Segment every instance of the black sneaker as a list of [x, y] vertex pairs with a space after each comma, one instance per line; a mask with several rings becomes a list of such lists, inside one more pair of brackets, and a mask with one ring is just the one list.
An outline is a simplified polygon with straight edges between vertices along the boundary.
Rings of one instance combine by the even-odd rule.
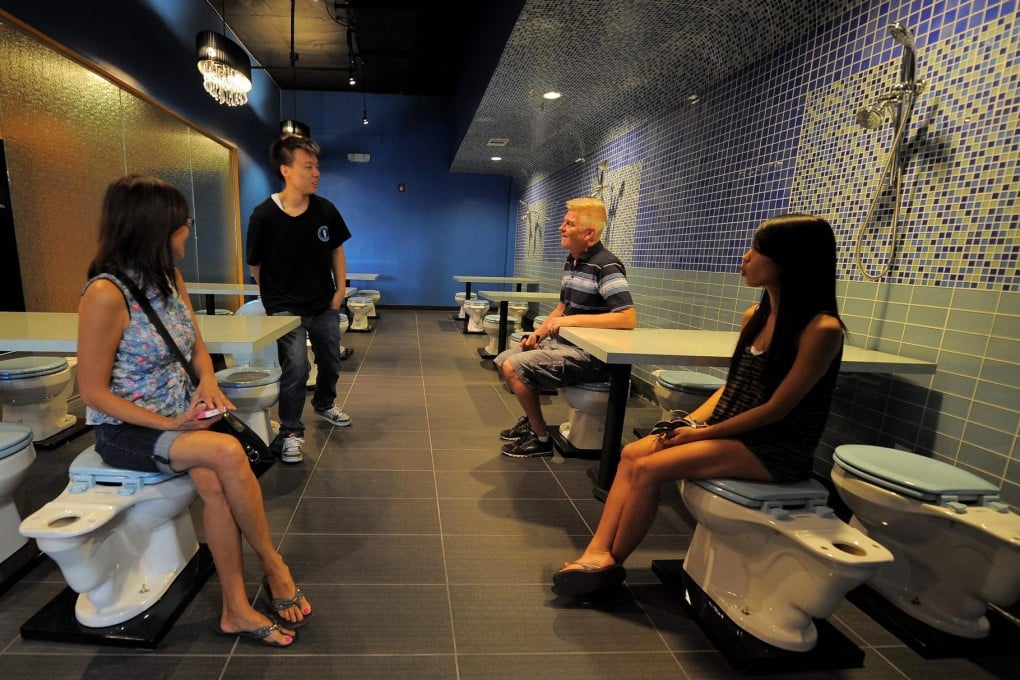
[[511, 442], [515, 442], [520, 440], [531, 432], [529, 421], [527, 416], [521, 416], [513, 427], [500, 431], [499, 435], [502, 440]]
[[527, 458], [553, 455], [553, 445], [551, 439], [543, 442], [533, 433], [530, 432], [518, 441], [509, 443], [503, 446], [501, 451], [502, 455], [514, 458]]

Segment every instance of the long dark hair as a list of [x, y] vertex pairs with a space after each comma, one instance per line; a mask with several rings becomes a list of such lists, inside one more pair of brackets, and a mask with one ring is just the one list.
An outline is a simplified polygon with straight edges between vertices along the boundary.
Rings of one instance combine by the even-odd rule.
[[[779, 268], [780, 302], [766, 361], [764, 378], [767, 394], [771, 395], [789, 371], [796, 357], [799, 337], [807, 323], [819, 313], [833, 315], [843, 325], [838, 313], [836, 294], [836, 244], [832, 228], [824, 218], [804, 214], [789, 214], [767, 219], [756, 229], [751, 248], [773, 260]], [[764, 326], [772, 306], [768, 291], [764, 290], [757, 309], [741, 333], [731, 363], [731, 371]]]
[[89, 279], [99, 274], [131, 270], [138, 276], [140, 288], [154, 287], [166, 298], [174, 293], [174, 258], [171, 245], [171, 235], [186, 223], [189, 213], [187, 203], [182, 193], [170, 184], [155, 177], [132, 174], [116, 180], [108, 186], [104, 196], [99, 227], [99, 240], [97, 253], [88, 270]]

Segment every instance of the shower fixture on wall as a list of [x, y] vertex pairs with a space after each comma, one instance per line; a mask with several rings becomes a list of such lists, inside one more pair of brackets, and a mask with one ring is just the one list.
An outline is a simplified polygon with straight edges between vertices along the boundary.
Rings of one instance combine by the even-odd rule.
[[608, 161], [602, 160], [597, 165], [599, 174], [598, 175], [597, 185], [591, 196], [593, 198], [604, 200], [605, 189], [608, 188], [611, 193], [613, 190], [613, 185], [606, 187], [605, 182], [605, 172], [608, 167]]
[[[880, 130], [888, 118], [892, 118], [894, 132], [888, 159], [881, 174], [875, 194], [864, 221], [858, 231], [855, 247], [854, 261], [859, 270], [866, 278], [874, 280], [882, 277], [890, 271], [895, 251], [896, 235], [901, 199], [903, 163], [901, 157], [901, 141], [909, 122], [917, 98], [926, 88], [927, 83], [915, 77], [916, 60], [914, 36], [906, 26], [896, 21], [888, 27], [890, 35], [903, 46], [899, 79], [889, 90], [876, 98], [874, 102], [858, 110], [856, 117], [857, 124], [868, 130]], [[864, 230], [871, 222], [882, 193], [882, 188], [891, 174], [890, 183], [894, 192], [893, 214], [890, 229], [888, 257], [883, 269], [877, 274], [870, 274], [865, 268], [861, 259], [861, 250]]]

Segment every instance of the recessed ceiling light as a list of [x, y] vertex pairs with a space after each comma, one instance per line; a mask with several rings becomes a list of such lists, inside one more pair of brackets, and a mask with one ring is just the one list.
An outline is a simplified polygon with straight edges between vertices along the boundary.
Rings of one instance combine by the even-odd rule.
[[493, 156], [489, 159], [492, 161], [496, 162], [504, 160], [499, 156]]
[[689, 103], [694, 104], [698, 103], [700, 100], [700, 98], [698, 94], [693, 93], [689, 95], [688, 95], [687, 99]]
[[544, 99], [551, 100], [559, 99], [562, 95], [562, 93], [557, 91], [548, 91], [542, 95]]

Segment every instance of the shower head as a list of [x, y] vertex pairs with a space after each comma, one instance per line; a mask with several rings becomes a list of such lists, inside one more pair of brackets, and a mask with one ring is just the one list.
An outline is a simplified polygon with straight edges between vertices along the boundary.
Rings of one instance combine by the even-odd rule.
[[857, 124], [862, 127], [869, 130], [875, 130], [880, 128], [885, 121], [884, 112], [885, 109], [873, 105], [864, 107], [857, 112], [856, 117]]
[[903, 84], [915, 85], [915, 41], [912, 32], [903, 24], [899, 22], [895, 22], [888, 27], [889, 34], [903, 46], [903, 52], [901, 66], [900, 81]]

